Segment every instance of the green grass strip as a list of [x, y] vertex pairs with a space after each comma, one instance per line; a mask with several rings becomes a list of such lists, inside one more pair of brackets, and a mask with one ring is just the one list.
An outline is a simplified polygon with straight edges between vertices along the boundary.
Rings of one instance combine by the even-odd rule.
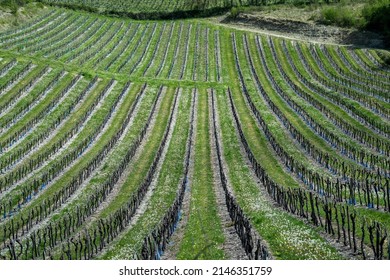
[[195, 147], [194, 174], [192, 181], [190, 203], [190, 210], [187, 224], [185, 228], [182, 242], [177, 257], [179, 259], [225, 259], [226, 257], [222, 247], [224, 240], [220, 219], [217, 213], [216, 196], [214, 192], [213, 170], [211, 160], [211, 151], [209, 129], [209, 121], [208, 98], [206, 91], [202, 91], [198, 95], [197, 122]]

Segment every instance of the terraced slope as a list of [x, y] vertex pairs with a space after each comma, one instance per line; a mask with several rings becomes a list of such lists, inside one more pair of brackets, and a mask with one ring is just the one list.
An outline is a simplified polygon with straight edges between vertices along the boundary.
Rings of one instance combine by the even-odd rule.
[[390, 165], [389, 114], [390, 72], [373, 50], [357, 50], [339, 46], [319, 45], [268, 37], [213, 25], [204, 20], [160, 21], [138, 21], [117, 19], [63, 9], [50, 9], [47, 14], [23, 26], [0, 33], [0, 256], [5, 259], [256, 259], [385, 259], [389, 258], [390, 200]]

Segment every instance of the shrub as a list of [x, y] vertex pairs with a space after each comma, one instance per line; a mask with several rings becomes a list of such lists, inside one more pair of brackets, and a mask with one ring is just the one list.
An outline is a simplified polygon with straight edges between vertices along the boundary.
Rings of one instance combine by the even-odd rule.
[[234, 19], [238, 17], [240, 13], [240, 10], [236, 7], [232, 7], [230, 13], [230, 17]]
[[32, 0], [0, 0], [0, 5], [3, 6], [8, 7], [11, 11], [11, 13], [16, 14], [20, 6], [23, 6], [28, 3], [32, 2]]
[[320, 22], [326, 24], [331, 25], [335, 25], [343, 27], [359, 27], [360, 25], [359, 18], [354, 15], [350, 10], [348, 7], [345, 7], [337, 5], [337, 6], [330, 7], [324, 8], [321, 12], [320, 18]]
[[377, 53], [380, 58], [381, 58], [383, 62], [389, 66], [390, 66], [390, 52], [380, 51], [377, 52]]
[[365, 6], [362, 11], [362, 14], [366, 21], [366, 27], [371, 30], [375, 31], [382, 32], [388, 35], [390, 34], [390, 0], [374, 0], [376, 1], [371, 1], [367, 4]]

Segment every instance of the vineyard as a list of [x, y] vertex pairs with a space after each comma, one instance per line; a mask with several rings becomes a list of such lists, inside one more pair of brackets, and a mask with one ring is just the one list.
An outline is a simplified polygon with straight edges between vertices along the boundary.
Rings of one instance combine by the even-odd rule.
[[[110, 14], [129, 17], [136, 19], [167, 19], [192, 17], [200, 15], [208, 15], [217, 14], [223, 11], [226, 11], [234, 6], [243, 6], [260, 4], [260, 1], [252, 0], [160, 0], [154, 1], [148, 0], [144, 1], [136, 0], [116, 0], [112, 1], [98, 0], [84, 0], [80, 1], [72, 0], [42, 0], [43, 3], [56, 6], [60, 6], [75, 9], [82, 9], [87, 11], [105, 14]], [[278, 3], [278, 0], [267, 0], [268, 3]]]
[[[328, 259], [390, 259], [390, 68], [374, 50], [296, 41], [216, 25], [205, 19], [188, 19], [172, 21], [145, 21], [116, 18], [61, 8], [48, 8], [46, 13], [23, 25], [0, 33], [0, 259], [9, 259]], [[196, 1], [118, 1], [112, 7], [125, 11], [136, 2], [137, 11], [164, 9], [168, 11], [196, 9]], [[95, 6], [106, 10], [108, 1], [53, 1]], [[223, 7], [232, 1], [207, 1], [209, 7]]]

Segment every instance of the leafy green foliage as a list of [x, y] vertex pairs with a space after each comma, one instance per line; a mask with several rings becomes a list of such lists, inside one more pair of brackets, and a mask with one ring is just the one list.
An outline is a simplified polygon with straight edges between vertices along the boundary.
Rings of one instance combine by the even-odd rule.
[[358, 27], [362, 26], [362, 21], [361, 17], [357, 14], [351, 11], [349, 6], [339, 5], [335, 5], [337, 6], [333, 6], [325, 7], [325, 8], [321, 10], [319, 22], [330, 25], [335, 25], [343, 27]]
[[31, 0], [0, 0], [0, 5], [3, 6], [10, 8], [12, 13], [15, 14], [16, 14], [19, 7], [22, 6], [26, 5], [28, 3], [34, 2]]
[[230, 13], [230, 17], [234, 19], [238, 17], [240, 13], [240, 10], [236, 7], [232, 7]]
[[362, 14], [366, 22], [366, 27], [371, 30], [376, 31], [383, 33], [388, 37], [390, 37], [390, 0], [373, 0], [368, 3], [362, 10]]

